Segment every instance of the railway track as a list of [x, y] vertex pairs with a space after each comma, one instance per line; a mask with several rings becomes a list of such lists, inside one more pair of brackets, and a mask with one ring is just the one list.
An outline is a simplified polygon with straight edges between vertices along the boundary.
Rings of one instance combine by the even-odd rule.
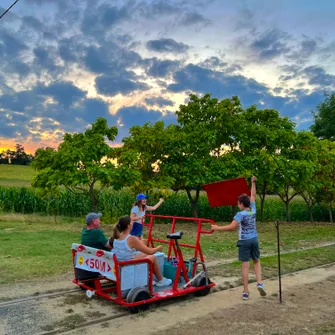
[[52, 297], [56, 297], [64, 295], [71, 293], [76, 293], [83, 292], [82, 290], [78, 288], [73, 288], [75, 289], [57, 291], [50, 293], [41, 294], [28, 296], [20, 299], [15, 299], [3, 302], [0, 303], [0, 308], [3, 308], [8, 307], [13, 305], [35, 300], [38, 301], [38, 300]]
[[[38, 333], [34, 333], [37, 335], [47, 335], [64, 334], [72, 332], [78, 329], [84, 329], [91, 326], [101, 324], [105, 322], [125, 318], [131, 314], [127, 311], [123, 311], [109, 316], [106, 316], [85, 322], [75, 326], [75, 327], [51, 330]], [[79, 293], [83, 294], [85, 292], [78, 288], [73, 289], [58, 291], [50, 293], [35, 295], [13, 300], [0, 303], [0, 309], [11, 306], [17, 304], [24, 303], [30, 301], [37, 301], [41, 299], [51, 298], [55, 297], [64, 296], [68, 294]], [[288, 274], [283, 275], [283, 277], [311, 269], [316, 268], [323, 268], [335, 265], [335, 262], [330, 263], [305, 269], [303, 270]], [[161, 303], [165, 306], [180, 302], [181, 299], [185, 299], [186, 296], [167, 300]], [[211, 294], [222, 291], [229, 288], [221, 288], [215, 287]], [[277, 278], [275, 277], [271, 278], [268, 280], [273, 280]]]

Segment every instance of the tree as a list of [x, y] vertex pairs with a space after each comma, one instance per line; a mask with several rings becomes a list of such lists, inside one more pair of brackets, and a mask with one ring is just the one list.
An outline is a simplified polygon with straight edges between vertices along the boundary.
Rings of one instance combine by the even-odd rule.
[[305, 179], [298, 183], [295, 183], [294, 190], [299, 193], [304, 200], [307, 206], [309, 214], [309, 218], [312, 223], [313, 221], [313, 209], [317, 202], [317, 194], [319, 191], [322, 184], [317, 180], [318, 170], [321, 168], [320, 163], [319, 155], [322, 150], [321, 142], [312, 133], [308, 132], [301, 132], [297, 138], [300, 140], [300, 144], [295, 147], [300, 150], [300, 156], [294, 158], [300, 159], [303, 161], [307, 161], [310, 167], [309, 171], [309, 175]]
[[316, 174], [316, 181], [319, 186], [317, 192], [316, 199], [322, 203], [327, 206], [329, 213], [329, 218], [331, 223], [333, 223], [333, 219], [332, 210], [335, 206], [335, 142], [324, 140], [321, 143], [321, 149], [319, 153], [319, 168]]
[[[227, 160], [222, 158], [224, 145], [231, 147], [235, 147], [234, 130], [238, 121], [237, 116], [241, 109], [240, 102], [236, 97], [220, 101], [207, 94], [199, 99], [196, 95], [190, 95], [190, 102], [186, 105], [181, 105], [176, 113], [178, 118], [178, 125], [172, 124], [166, 127], [162, 121], [154, 124], [146, 124], [142, 127], [136, 126], [131, 128], [129, 137], [123, 139], [123, 145], [118, 154], [132, 152], [136, 158], [131, 166], [141, 172], [141, 177], [132, 188], [148, 190], [158, 187], [169, 187], [176, 191], [185, 190], [189, 199], [193, 217], [198, 217], [197, 206], [200, 194], [201, 185], [228, 176], [228, 171], [226, 167]], [[122, 160], [118, 157], [118, 163], [123, 164]]]
[[255, 174], [257, 177], [257, 190], [260, 197], [260, 214], [262, 223], [264, 216], [264, 207], [265, 197], [268, 192], [273, 189], [273, 179], [276, 168], [276, 163], [275, 159], [283, 149], [290, 147], [294, 138], [296, 133], [294, 127], [294, 123], [286, 117], [281, 117], [278, 111], [271, 109], [260, 110], [254, 105], [242, 112], [240, 118], [240, 124], [236, 138], [239, 148], [238, 154], [245, 169], [244, 175], [248, 178]]
[[27, 154], [25, 151], [24, 147], [20, 144], [16, 144], [15, 150], [11, 150], [9, 149], [7, 150], [2, 152], [0, 158], [0, 163], [5, 164], [24, 165], [28, 165], [32, 162], [33, 158], [32, 154]]
[[[190, 100], [187, 105], [181, 105], [176, 113], [178, 122], [180, 126], [177, 136], [173, 137], [172, 147], [170, 149], [171, 155], [168, 156], [164, 165], [166, 173], [174, 173], [176, 186], [185, 190], [188, 196], [192, 209], [193, 216], [197, 216], [197, 204], [199, 197], [201, 185], [207, 183], [231, 177], [236, 177], [240, 176], [240, 162], [234, 159], [233, 154], [227, 155], [235, 150], [237, 143], [236, 138], [239, 128], [239, 117], [243, 109], [238, 98], [224, 99], [220, 101], [209, 94], [199, 98], [191, 93]], [[195, 196], [190, 192], [195, 189]]]
[[125, 179], [130, 179], [138, 177], [134, 171], [129, 171], [121, 167], [121, 169], [112, 162], [106, 158], [112, 155], [113, 148], [106, 143], [106, 140], [113, 141], [118, 131], [116, 127], [108, 127], [106, 119], [100, 117], [93, 123], [91, 128], [86, 130], [84, 133], [65, 134], [62, 142], [56, 151], [54, 148], [38, 149], [32, 165], [38, 173], [34, 178], [32, 183], [33, 187], [44, 189], [47, 192], [55, 193], [55, 186], [58, 187], [62, 186], [75, 193], [79, 193], [90, 197], [92, 205], [92, 210], [96, 212], [98, 201], [98, 197], [99, 193], [104, 187], [112, 185], [116, 188], [121, 188]]
[[146, 193], [155, 188], [159, 188], [170, 187], [174, 181], [168, 176], [163, 176], [160, 169], [160, 165], [165, 153], [164, 149], [165, 145], [165, 142], [170, 140], [169, 129], [174, 126], [168, 126], [166, 129], [163, 121], [159, 121], [154, 124], [147, 123], [142, 126], [134, 126], [129, 129], [130, 136], [122, 139], [123, 146], [113, 151], [113, 156], [112, 158], [117, 160], [119, 167], [127, 168], [137, 172], [140, 177], [134, 181], [130, 180], [125, 180], [125, 186], [130, 186], [135, 193], [145, 192]]
[[306, 184], [308, 184], [316, 170], [315, 157], [316, 153], [315, 150], [309, 150], [314, 139], [314, 137], [311, 133], [302, 131], [298, 133], [295, 137], [291, 147], [282, 150], [280, 155], [276, 156], [276, 171], [273, 178], [276, 192], [285, 205], [287, 222], [290, 222], [290, 210], [289, 206], [294, 197], [296, 196], [306, 189]]
[[6, 151], [2, 151], [0, 154], [0, 164], [9, 164], [9, 158], [8, 160], [7, 152]]
[[335, 91], [331, 94], [325, 94], [325, 100], [317, 106], [317, 110], [312, 112], [314, 117], [314, 124], [310, 128], [313, 133], [320, 139], [327, 139], [335, 142]]

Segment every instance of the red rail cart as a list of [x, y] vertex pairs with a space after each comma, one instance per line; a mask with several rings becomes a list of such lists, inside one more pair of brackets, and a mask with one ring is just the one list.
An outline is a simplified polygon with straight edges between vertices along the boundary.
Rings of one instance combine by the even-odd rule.
[[[75, 277], [73, 283], [85, 290], [88, 298], [97, 295], [129, 308], [132, 313], [147, 309], [150, 303], [161, 300], [193, 293], [199, 296], [207, 295], [215, 283], [210, 281], [201, 246], [201, 237], [205, 234], [212, 234], [213, 231], [204, 229], [203, 224], [215, 224], [212, 220], [197, 218], [189, 218], [173, 216], [162, 216], [149, 214], [145, 217], [149, 219], [149, 223], [144, 223], [148, 228], [147, 246], [152, 246], [156, 243], [169, 245], [167, 255], [156, 253], [159, 265], [164, 276], [173, 280], [171, 286], [161, 287], [156, 287], [153, 283], [154, 278], [152, 262], [148, 259], [142, 259], [119, 262], [112, 252], [100, 250], [77, 244], [72, 244], [72, 253]], [[175, 232], [177, 222], [183, 221], [195, 222], [197, 226], [195, 240], [195, 244], [182, 243], [183, 232]], [[165, 240], [154, 237], [156, 220], [167, 220], [171, 225]], [[193, 257], [189, 260], [184, 260], [182, 248], [194, 249]]]

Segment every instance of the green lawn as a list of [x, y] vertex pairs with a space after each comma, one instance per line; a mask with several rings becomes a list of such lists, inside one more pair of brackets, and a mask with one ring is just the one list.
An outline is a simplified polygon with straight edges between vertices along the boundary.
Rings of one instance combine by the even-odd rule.
[[32, 178], [34, 174], [34, 169], [30, 166], [17, 165], [5, 164], [0, 164], [0, 185], [3, 186], [23, 186], [30, 187], [31, 185], [30, 183]]
[[[335, 245], [332, 246], [324, 247], [290, 253], [281, 255], [281, 273], [286, 274], [312, 267], [331, 263], [335, 261]], [[241, 263], [237, 261], [229, 264], [220, 265], [211, 269], [211, 275], [218, 275], [224, 277], [239, 277], [241, 274]], [[262, 257], [261, 259], [262, 271], [262, 275], [264, 279], [276, 277], [278, 274], [278, 256]], [[254, 273], [252, 264], [250, 268], [250, 273]]]
[[[60, 218], [56, 224], [53, 217], [33, 215], [19, 215], [1, 214], [0, 219], [0, 284], [8, 283], [12, 281], [21, 281], [61, 274], [72, 270], [71, 255], [71, 243], [80, 241], [80, 233], [85, 224], [83, 218], [79, 219]], [[318, 224], [300, 223], [298, 224], [283, 224], [281, 230], [282, 250], [286, 251], [298, 249], [302, 247], [314, 247], [325, 241], [335, 241], [335, 227], [328, 224]], [[205, 235], [202, 239], [202, 248], [207, 261], [219, 259], [228, 259], [236, 257], [237, 251], [236, 245], [237, 232], [225, 233], [216, 232], [212, 235]], [[282, 255], [291, 264], [296, 264], [295, 268], [307, 267], [311, 264], [307, 259], [315, 257], [321, 262], [335, 261], [335, 247], [330, 247], [308, 251], [302, 251], [298, 254]], [[274, 224], [269, 223], [265, 225], [259, 225], [259, 230], [262, 253], [272, 254], [276, 252], [276, 237]], [[195, 239], [191, 239], [195, 231], [193, 224], [178, 224], [176, 230], [182, 230], [184, 234], [182, 241], [186, 243], [193, 243]], [[168, 231], [169, 225], [160, 224], [155, 227], [156, 237], [163, 237]], [[223, 271], [239, 273], [239, 262], [223, 267], [217, 267]], [[263, 259], [263, 264], [267, 267], [273, 269], [276, 265], [276, 257], [268, 257]], [[112, 224], [102, 226], [107, 236], [111, 235], [113, 226]], [[191, 253], [185, 253], [186, 258], [191, 257]]]

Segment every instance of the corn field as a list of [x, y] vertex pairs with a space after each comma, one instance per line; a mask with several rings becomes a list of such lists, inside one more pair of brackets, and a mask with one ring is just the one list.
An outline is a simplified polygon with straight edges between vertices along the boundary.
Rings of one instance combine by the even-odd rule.
[[[75, 194], [68, 191], [64, 191], [57, 197], [52, 197], [45, 199], [38, 196], [34, 189], [23, 187], [0, 187], [0, 210], [4, 212], [23, 213], [38, 213], [57, 216], [80, 217], [85, 215], [91, 211], [91, 203], [88, 197]], [[129, 215], [131, 207], [134, 202], [134, 195], [129, 189], [125, 188], [117, 192], [111, 189], [100, 193], [98, 205], [98, 211], [103, 213], [103, 222], [108, 222], [112, 219], [114, 220], [123, 215]], [[166, 199], [162, 206], [155, 211], [155, 214], [191, 217], [191, 210], [186, 193], [179, 192], [170, 194]], [[205, 194], [201, 194], [198, 203], [198, 209], [199, 217], [211, 219], [218, 221], [229, 222], [232, 217], [232, 207], [224, 207], [210, 208], [207, 198]], [[265, 201], [264, 214], [264, 221], [285, 220], [285, 210], [284, 205], [278, 197], [268, 196]], [[292, 201], [290, 206], [291, 214], [291, 221], [307, 221], [309, 220], [307, 207], [302, 199], [297, 199]], [[315, 221], [328, 221], [328, 210], [318, 205], [313, 208], [313, 216]], [[153, 205], [158, 201], [159, 195], [153, 193], [149, 203]]]

